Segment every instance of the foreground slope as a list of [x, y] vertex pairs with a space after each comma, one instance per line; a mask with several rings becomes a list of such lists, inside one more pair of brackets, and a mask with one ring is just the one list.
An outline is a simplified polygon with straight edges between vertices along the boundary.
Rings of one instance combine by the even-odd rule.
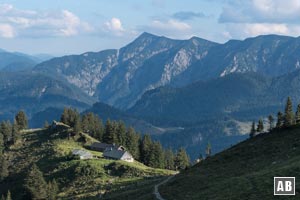
[[[121, 189], [138, 189], [143, 190], [148, 187], [152, 188], [152, 185], [161, 180], [161, 176], [170, 175], [172, 171], [150, 168], [138, 162], [129, 163], [122, 161], [107, 160], [102, 157], [102, 153], [88, 150], [84, 148], [96, 140], [83, 133], [68, 139], [68, 136], [73, 130], [52, 131], [39, 129], [37, 130], [22, 132], [22, 139], [16, 144], [6, 151], [4, 155], [9, 164], [9, 176], [0, 182], [0, 196], [10, 190], [12, 194], [12, 198], [16, 200], [21, 199], [26, 199], [26, 192], [23, 186], [27, 171], [34, 162], [43, 173], [47, 183], [55, 178], [58, 183], [59, 189], [58, 199], [98, 199], [99, 195], [108, 198], [113, 191]], [[78, 160], [70, 158], [70, 152], [74, 149], [83, 149], [90, 152], [97, 158], [89, 160]]]
[[274, 199], [273, 192], [273, 177], [296, 177], [296, 196], [288, 196], [283, 199], [299, 199], [300, 187], [298, 183], [300, 176], [300, 126], [282, 130], [278, 129], [271, 132], [259, 135], [254, 138], [246, 140], [231, 148], [205, 160], [180, 174], [160, 188], [160, 192], [164, 198], [172, 200], [194, 199], [225, 200], [229, 199], [233, 200], [246, 199], [255, 200], [260, 199], [269, 200]]

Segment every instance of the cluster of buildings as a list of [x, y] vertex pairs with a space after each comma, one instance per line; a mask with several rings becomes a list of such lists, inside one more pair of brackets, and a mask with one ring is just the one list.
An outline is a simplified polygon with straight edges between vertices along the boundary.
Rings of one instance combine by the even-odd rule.
[[[119, 146], [114, 144], [109, 144], [97, 142], [94, 142], [90, 147], [90, 149], [95, 151], [102, 152], [103, 152], [103, 157], [107, 159], [120, 160], [122, 160], [128, 162], [133, 162], [134, 160], [133, 156], [127, 151], [126, 150], [123, 146]], [[83, 150], [78, 149], [74, 149], [72, 152], [73, 155], [79, 156], [80, 159], [91, 159], [94, 157], [93, 156], [90, 152]]]
[[[133, 156], [122, 146], [117, 145], [115, 144], [111, 144], [96, 142], [95, 142], [90, 145], [90, 149], [94, 151], [103, 152], [103, 157], [107, 159], [120, 160], [122, 160], [128, 162], [133, 162], [134, 160]], [[81, 159], [92, 159], [94, 158], [93, 154], [88, 151], [81, 149], [75, 149], [72, 151], [72, 155], [77, 156]], [[65, 130], [70, 128], [71, 127], [61, 122], [53, 121], [53, 122], [49, 127], [49, 129], [54, 130]]]

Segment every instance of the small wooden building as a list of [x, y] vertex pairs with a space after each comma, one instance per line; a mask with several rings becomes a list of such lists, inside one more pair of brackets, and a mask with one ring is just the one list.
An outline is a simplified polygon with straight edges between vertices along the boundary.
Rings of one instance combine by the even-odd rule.
[[122, 146], [119, 146], [114, 144], [110, 144], [97, 142], [95, 142], [89, 147], [93, 150], [103, 152], [113, 149], [124, 150], [126, 149]]
[[103, 156], [108, 159], [121, 160], [128, 162], [133, 162], [134, 160], [133, 156], [127, 151], [115, 149], [110, 149], [112, 150], [108, 150], [103, 153]]
[[93, 157], [93, 155], [89, 152], [84, 150], [78, 149], [74, 149], [72, 152], [73, 155], [79, 156], [79, 157], [81, 160], [86, 159], [92, 159]]

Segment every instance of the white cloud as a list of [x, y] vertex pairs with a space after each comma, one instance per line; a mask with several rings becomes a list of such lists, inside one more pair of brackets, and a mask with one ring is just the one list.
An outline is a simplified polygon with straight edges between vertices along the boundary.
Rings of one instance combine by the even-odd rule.
[[142, 32], [147, 31], [145, 32], [150, 32], [159, 35], [163, 35], [169, 37], [185, 39], [190, 37], [193, 35], [192, 28], [188, 23], [183, 22], [172, 19], [155, 19], [150, 22], [149, 25], [145, 26], [142, 26], [138, 27], [138, 31]]
[[227, 2], [224, 6], [221, 14], [219, 20], [222, 23], [299, 23], [300, 15], [300, 1], [298, 0], [252, 0], [248, 1], [242, 0], [227, 0]]
[[105, 24], [105, 28], [107, 32], [108, 31], [115, 35], [119, 36], [123, 35], [123, 34], [125, 31], [125, 29], [123, 28], [121, 20], [117, 18], [113, 17], [109, 22], [108, 20]]
[[249, 37], [254, 37], [260, 35], [274, 34], [283, 35], [295, 36], [296, 37], [300, 35], [300, 26], [298, 25], [290, 24], [258, 23], [243, 23], [245, 24], [240, 23], [234, 24], [227, 24], [226, 27], [226, 31], [223, 32], [223, 37], [226, 39], [230, 39], [234, 38], [239, 39], [243, 39]]
[[283, 34], [289, 34], [289, 29], [287, 25], [283, 24], [246, 24], [245, 26], [245, 30], [244, 30], [246, 34], [251, 36], [267, 34], [272, 33], [285, 35]]
[[186, 24], [188, 23], [181, 22], [171, 19], [165, 22], [157, 20], [152, 21], [151, 25], [150, 26], [156, 29], [165, 30], [169, 30], [182, 31], [186, 31], [191, 29], [190, 25]]
[[[0, 24], [2, 24], [1, 32], [0, 37], [14, 37], [18, 36], [29, 37], [44, 37], [63, 36], [67, 37], [76, 35], [82, 33], [91, 32], [93, 29], [88, 23], [83, 21], [77, 16], [73, 13], [67, 10], [63, 10], [58, 12], [40, 12], [29, 10], [22, 10], [18, 9], [11, 5], [7, 4], [2, 4], [0, 7]], [[5, 29], [7, 34], [3, 34]]]
[[294, 36], [298, 36], [300, 33], [300, 0], [251, 0], [247, 1], [241, 0], [227, 0], [223, 8], [223, 10], [219, 18], [219, 23], [224, 23], [226, 29], [223, 33], [224, 38], [245, 38], [245, 37], [269, 34], [277, 34]]
[[185, 39], [189, 38], [194, 35], [193, 32], [192, 28], [188, 23], [182, 22], [172, 19], [153, 19], [149, 24], [149, 25], [138, 26], [137, 29], [138, 32], [149, 32], [158, 35], [162, 35], [168, 37], [179, 39]]
[[13, 38], [15, 36], [15, 32], [13, 28], [13, 27], [8, 24], [0, 24], [0, 37], [7, 38]]

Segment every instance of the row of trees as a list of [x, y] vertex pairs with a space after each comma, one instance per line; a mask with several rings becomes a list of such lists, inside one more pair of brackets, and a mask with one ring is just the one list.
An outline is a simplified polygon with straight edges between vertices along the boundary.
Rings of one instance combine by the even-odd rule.
[[1, 197], [1, 200], [12, 200], [11, 195], [11, 193], [9, 189], [6, 196], [6, 198], [3, 194]]
[[177, 169], [183, 169], [187, 167], [190, 162], [185, 150], [182, 147], [175, 155], [172, 149], [164, 150], [161, 144], [157, 141], [152, 141], [150, 135], [145, 135], [142, 137], [131, 127], [127, 128], [123, 121], [113, 121], [107, 120], [104, 126], [101, 120], [98, 116], [92, 113], [87, 113], [81, 116], [75, 109], [65, 108], [61, 116], [61, 122], [62, 122], [74, 128], [74, 132], [78, 133], [82, 131], [97, 139], [102, 142], [110, 144], [115, 144], [124, 146], [132, 155], [135, 159], [140, 161], [149, 166], [158, 168]]
[[59, 189], [58, 185], [55, 179], [52, 180], [47, 183], [44, 178], [43, 174], [35, 164], [33, 164], [28, 172], [27, 176], [25, 180], [24, 187], [27, 191], [28, 199], [42, 199], [55, 200], [57, 196]]
[[[271, 115], [268, 116], [268, 123], [269, 125], [268, 130], [270, 131], [274, 128], [284, 128], [289, 127], [296, 124], [300, 124], [300, 104], [298, 104], [296, 112], [294, 113], [293, 109], [293, 105], [290, 97], [288, 97], [286, 104], [284, 113], [283, 114], [280, 110], [277, 114], [277, 121], [275, 127], [274, 124], [275, 118]], [[264, 129], [265, 129], [262, 118], [258, 121], [257, 128], [254, 121], [252, 124], [250, 133], [250, 137], [254, 137], [256, 133], [260, 133], [264, 131]]]
[[[20, 131], [21, 130], [27, 128], [28, 124], [27, 118], [25, 112], [21, 111], [16, 114], [16, 115], [14, 119], [14, 123], [12, 125], [10, 121], [2, 121], [0, 124], [0, 181], [2, 181], [7, 177], [9, 176], [9, 165], [8, 161], [4, 155], [6, 149], [13, 145], [21, 138]], [[11, 200], [11, 195], [10, 191], [8, 191], [6, 197], [2, 195], [1, 199], [6, 200]]]
[[25, 129], [28, 127], [28, 121], [26, 115], [24, 111], [21, 111], [17, 113], [14, 119], [14, 123], [12, 125], [10, 121], [2, 121], [0, 124], [0, 154], [2, 153], [4, 149], [9, 147], [11, 145], [15, 144], [16, 142], [20, 137], [20, 130]]

